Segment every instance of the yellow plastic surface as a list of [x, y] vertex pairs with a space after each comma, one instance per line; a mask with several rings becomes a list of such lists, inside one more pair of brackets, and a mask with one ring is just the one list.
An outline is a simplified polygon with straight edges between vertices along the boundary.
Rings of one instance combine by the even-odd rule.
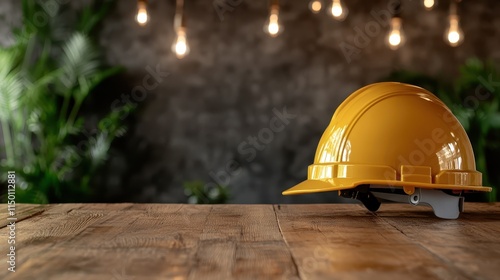
[[283, 195], [299, 194], [343, 190], [366, 184], [400, 188], [411, 193], [414, 187], [423, 188], [453, 190], [490, 191], [492, 188], [482, 186], [482, 175], [476, 169], [473, 151], [468, 136], [459, 122], [443, 102], [430, 92], [422, 88], [407, 84], [391, 82], [383, 82], [364, 87], [351, 94], [338, 108], [319, 142], [313, 164], [309, 166], [307, 180], [283, 192]]

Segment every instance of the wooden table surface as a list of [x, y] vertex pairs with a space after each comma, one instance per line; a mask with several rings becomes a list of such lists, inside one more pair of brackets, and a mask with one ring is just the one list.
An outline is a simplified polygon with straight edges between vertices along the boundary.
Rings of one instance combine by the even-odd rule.
[[16, 205], [16, 273], [8, 272], [5, 260], [8, 250], [7, 237], [10, 232], [5, 211], [0, 216], [1, 253], [3, 257], [0, 274], [0, 279], [114, 279], [119, 280], [142, 279], [383, 279], [500, 279], [500, 204], [483, 204], [465, 203], [465, 211], [458, 220], [444, 220], [435, 218], [429, 208], [394, 204], [383, 205], [377, 214], [372, 214], [359, 205], [332, 204], [296, 205], [194, 205], [168, 204], [70, 204], [48, 205]]

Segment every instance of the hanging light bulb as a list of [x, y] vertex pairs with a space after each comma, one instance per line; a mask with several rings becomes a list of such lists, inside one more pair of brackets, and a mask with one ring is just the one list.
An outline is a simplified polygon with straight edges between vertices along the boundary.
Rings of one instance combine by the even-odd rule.
[[311, 0], [309, 3], [309, 9], [315, 14], [319, 13], [322, 9], [323, 8], [323, 4], [321, 0]]
[[389, 32], [386, 37], [386, 43], [390, 49], [395, 50], [401, 47], [405, 42], [405, 36], [404, 31], [402, 25], [401, 10], [401, 1], [398, 1], [394, 6], [393, 16], [391, 19]]
[[445, 31], [445, 40], [450, 46], [455, 47], [460, 45], [464, 40], [464, 35], [463, 31], [460, 26], [460, 19], [458, 15], [457, 14], [457, 7], [455, 2], [452, 2], [450, 8], [450, 13], [448, 19], [448, 25]]
[[270, 35], [273, 36], [277, 36], [280, 30], [279, 19], [279, 13], [276, 11], [272, 13], [269, 18], [269, 22], [267, 26], [267, 30]]
[[427, 10], [431, 10], [435, 7], [436, 1], [434, 0], [423, 0], [423, 4], [425, 9]]
[[387, 36], [386, 41], [390, 49], [395, 50], [404, 45], [405, 41], [405, 35], [402, 26], [402, 19], [399, 17], [393, 17], [391, 20], [390, 30]]
[[273, 0], [271, 5], [269, 17], [264, 26], [264, 31], [270, 35], [271, 37], [275, 37], [279, 35], [283, 31], [284, 27], [280, 24], [279, 15], [279, 4], [278, 0]]
[[347, 16], [348, 14], [348, 10], [346, 6], [340, 1], [342, 0], [332, 0], [332, 2], [328, 9], [328, 13], [335, 19], [340, 21], [344, 20]]
[[188, 55], [190, 51], [189, 44], [188, 46], [187, 40], [186, 31], [184, 27], [180, 27], [177, 31], [176, 38], [172, 46], [172, 51], [176, 54], [177, 58], [181, 59]]
[[458, 15], [450, 15], [449, 20], [449, 26], [445, 32], [446, 39], [450, 46], [454, 47], [458, 46], [463, 42], [464, 38], [464, 34], [460, 26], [459, 19]]
[[172, 45], [172, 50], [175, 54], [178, 59], [181, 59], [188, 55], [190, 51], [189, 45], [187, 41], [187, 31], [185, 22], [185, 18], [183, 13], [184, 5], [184, 0], [177, 0], [177, 4], [176, 11], [174, 18], [174, 29], [176, 33], [176, 37]]
[[138, 3], [138, 7], [137, 11], [136, 20], [137, 21], [139, 25], [144, 26], [146, 25], [149, 19], [149, 17], [147, 9], [147, 0], [139, 0]]

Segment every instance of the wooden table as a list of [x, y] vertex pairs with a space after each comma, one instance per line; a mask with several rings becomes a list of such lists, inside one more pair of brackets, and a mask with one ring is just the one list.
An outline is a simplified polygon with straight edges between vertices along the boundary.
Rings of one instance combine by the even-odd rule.
[[0, 279], [114, 279], [119, 280], [142, 279], [375, 279], [383, 278], [404, 279], [500, 279], [500, 204], [481, 204], [465, 203], [465, 211], [458, 220], [442, 220], [434, 217], [429, 208], [392, 204], [383, 205], [377, 214], [372, 214], [359, 205], [213, 205], [149, 204], [71, 204], [49, 205], [16, 205], [16, 273], [8, 272], [5, 260], [8, 250], [7, 237], [10, 232], [5, 211], [0, 215], [2, 268], [0, 274]]

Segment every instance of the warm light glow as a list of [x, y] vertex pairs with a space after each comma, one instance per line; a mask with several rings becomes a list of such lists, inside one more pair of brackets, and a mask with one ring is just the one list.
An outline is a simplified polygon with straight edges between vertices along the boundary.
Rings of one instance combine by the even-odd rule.
[[387, 39], [388, 46], [392, 49], [395, 50], [402, 46], [404, 43], [405, 38], [404, 36], [404, 32], [402, 28], [402, 22], [401, 18], [397, 17], [395, 17], [391, 19], [391, 26]]
[[274, 37], [278, 36], [281, 32], [283, 28], [280, 24], [279, 21], [279, 7], [275, 6], [271, 8], [271, 10], [270, 15], [268, 20], [264, 27], [264, 31]]
[[277, 35], [279, 31], [279, 24], [277, 22], [273, 21], [271, 22], [270, 22], [268, 26], [268, 30], [269, 34], [273, 35]]
[[338, 17], [342, 15], [343, 10], [341, 6], [338, 2], [334, 2], [331, 9], [331, 13], [334, 17]]
[[149, 19], [146, 2], [142, 1], [139, 1], [138, 4], [138, 9], [136, 17], [136, 21], [142, 26], [146, 25]]
[[428, 10], [432, 10], [435, 5], [435, 0], [424, 0], [423, 3], [424, 7]]
[[317, 13], [321, 11], [322, 7], [323, 6], [321, 1], [317, 0], [313, 0], [309, 2], [309, 6], [310, 10], [314, 13]]
[[448, 27], [446, 31], [445, 32], [445, 39], [449, 44], [451, 46], [455, 47], [459, 45], [463, 42], [464, 36], [462, 29], [460, 28], [459, 17], [456, 15], [450, 15], [449, 20]]
[[458, 42], [459, 42], [461, 36], [460, 35], [457, 31], [451, 31], [448, 35], [448, 39], [450, 43], [455, 44]]
[[188, 55], [190, 50], [187, 42], [186, 33], [184, 29], [185, 28], [180, 28], [177, 32], [177, 38], [176, 38], [172, 47], [173, 52], [176, 54], [177, 58], [181, 59], [187, 55]]
[[178, 40], [175, 47], [175, 51], [178, 56], [184, 56], [186, 54], [187, 50], [187, 45], [185, 40], [183, 39], [179, 39], [181, 40]]
[[401, 42], [401, 37], [399, 33], [400, 32], [395, 32], [391, 34], [390, 33], [389, 40], [389, 44], [393, 46], [398, 46]]
[[329, 14], [337, 20], [341, 20], [345, 19], [348, 13], [348, 11], [347, 9], [340, 0], [332, 0], [332, 3], [330, 7], [329, 8]]

